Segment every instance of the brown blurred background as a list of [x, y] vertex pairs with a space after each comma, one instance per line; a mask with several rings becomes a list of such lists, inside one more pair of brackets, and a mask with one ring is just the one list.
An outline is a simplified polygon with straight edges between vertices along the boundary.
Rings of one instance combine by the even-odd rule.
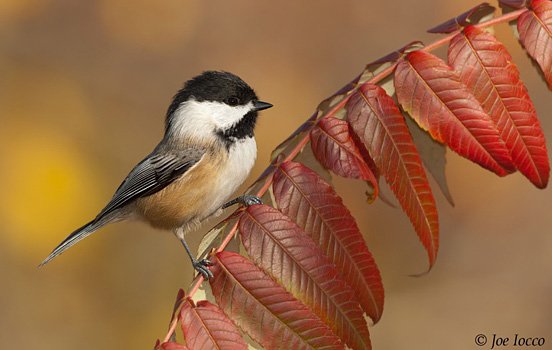
[[[318, 102], [355, 76], [366, 63], [416, 39], [433, 40], [424, 30], [475, 5], [477, 1], [369, 1], [365, 0], [261, 2], [257, 1], [143, 0], [0, 0], [0, 197], [0, 349], [35, 349], [151, 349], [156, 338], [164, 336], [177, 288], [189, 286], [191, 278], [189, 260], [172, 234], [157, 231], [139, 223], [122, 223], [107, 227], [39, 271], [35, 266], [70, 232], [95, 215], [134, 164], [150, 151], [162, 136], [164, 112], [173, 93], [189, 78], [206, 69], [223, 69], [237, 73], [276, 107], [263, 113], [257, 129], [260, 156], [251, 178], [258, 176], [267, 163], [270, 151], [307, 117]], [[513, 338], [514, 334], [547, 337], [545, 348], [552, 349], [552, 198], [550, 188], [540, 192], [518, 173], [501, 179], [450, 153], [447, 172], [456, 207], [452, 209], [434, 186], [440, 212], [441, 248], [436, 267], [420, 279], [407, 276], [427, 268], [424, 252], [404, 213], [379, 201], [370, 206], [365, 203], [363, 184], [351, 181], [335, 181], [358, 220], [382, 272], [387, 295], [383, 319], [371, 330], [374, 349], [476, 349], [473, 338], [479, 333]], [[519, 67], [536, 105], [548, 143], [552, 151], [552, 97], [505, 24], [497, 27], [497, 36], [506, 43]]]

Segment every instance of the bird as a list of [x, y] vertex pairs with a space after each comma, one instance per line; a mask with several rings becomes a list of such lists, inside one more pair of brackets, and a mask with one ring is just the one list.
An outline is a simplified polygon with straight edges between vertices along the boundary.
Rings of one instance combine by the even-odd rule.
[[259, 100], [254, 90], [237, 75], [223, 71], [205, 71], [186, 82], [174, 96], [166, 112], [164, 136], [154, 150], [133, 168], [115, 192], [111, 199], [95, 218], [67, 236], [38, 267], [43, 266], [72, 246], [107, 224], [129, 219], [139, 219], [156, 228], [172, 231], [183, 245], [195, 270], [208, 279], [213, 276], [209, 268], [211, 262], [207, 259], [198, 260], [192, 253], [185, 239], [186, 234], [196, 229], [207, 218], [218, 215], [227, 207], [236, 204], [247, 206], [262, 203], [259, 197], [251, 195], [242, 195], [227, 201], [247, 178], [256, 160], [257, 150], [254, 131], [259, 111], [271, 108], [272, 104]]

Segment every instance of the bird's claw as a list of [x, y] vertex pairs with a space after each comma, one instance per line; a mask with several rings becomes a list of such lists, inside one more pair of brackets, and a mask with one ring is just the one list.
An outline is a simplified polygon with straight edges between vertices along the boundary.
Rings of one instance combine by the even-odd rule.
[[209, 260], [205, 258], [201, 260], [200, 259], [200, 263], [203, 265], [208, 266], [212, 266], [215, 264], [213, 263]]
[[222, 206], [222, 209], [225, 209], [232, 205], [236, 204], [240, 204], [246, 207], [247, 207], [258, 204], [263, 204], [261, 198], [258, 197], [253, 195], [242, 195], [226, 203]]
[[254, 205], [258, 205], [263, 204], [262, 200], [258, 197], [253, 195], [243, 195], [242, 200], [243, 205], [247, 207]]
[[213, 266], [213, 263], [207, 259], [203, 259], [199, 261], [194, 261], [192, 264], [195, 270], [201, 274], [204, 278], [204, 279], [208, 279], [214, 277], [213, 273], [209, 270], [209, 266]]

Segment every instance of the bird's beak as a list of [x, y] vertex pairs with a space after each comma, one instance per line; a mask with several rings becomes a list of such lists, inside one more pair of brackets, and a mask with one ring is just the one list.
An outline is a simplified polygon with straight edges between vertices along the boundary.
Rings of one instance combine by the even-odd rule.
[[253, 106], [254, 106], [253, 111], [258, 111], [266, 109], [273, 107], [273, 105], [269, 103], [261, 101], [254, 101]]

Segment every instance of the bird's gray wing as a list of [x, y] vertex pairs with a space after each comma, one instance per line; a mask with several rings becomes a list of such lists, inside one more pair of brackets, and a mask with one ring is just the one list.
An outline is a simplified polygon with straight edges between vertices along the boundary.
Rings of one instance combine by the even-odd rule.
[[190, 148], [189, 150], [178, 152], [180, 153], [153, 153], [141, 162], [132, 170], [119, 187], [110, 201], [103, 210], [99, 213], [97, 218], [102, 217], [118, 209], [123, 207], [138, 198], [150, 195], [159, 191], [167, 186], [182, 175], [195, 164], [200, 161], [205, 152], [200, 149]]
[[111, 200], [95, 219], [76, 230], [63, 240], [40, 265], [41, 266], [47, 263], [81, 240], [88, 236], [104, 225], [118, 218], [117, 210], [122, 208], [136, 199], [145, 196], [150, 195], [164, 188], [181, 176], [188, 170], [201, 160], [205, 152], [200, 149], [191, 148], [177, 153], [164, 153], [155, 151], [138, 164], [129, 174], [119, 187]]

